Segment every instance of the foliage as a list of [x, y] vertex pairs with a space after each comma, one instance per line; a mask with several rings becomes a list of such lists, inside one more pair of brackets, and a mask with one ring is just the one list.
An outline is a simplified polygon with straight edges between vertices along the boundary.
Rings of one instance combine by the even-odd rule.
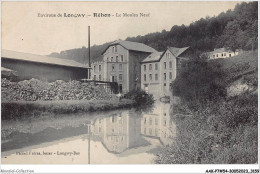
[[152, 94], [149, 94], [145, 92], [146, 91], [139, 89], [135, 89], [137, 90], [133, 90], [124, 95], [124, 98], [130, 99], [134, 101], [136, 106], [140, 106], [149, 105], [147, 106], [154, 104], [154, 99]]
[[13, 120], [32, 117], [38, 117], [44, 115], [49, 115], [50, 113], [57, 114], [72, 114], [89, 112], [100, 111], [105, 111], [115, 109], [124, 108], [128, 108], [133, 107], [134, 104], [132, 100], [124, 99], [120, 100], [122, 101], [114, 100], [96, 100], [92, 101], [86, 100], [78, 100], [56, 101], [31, 101], [9, 102], [2, 102], [1, 105], [1, 116], [2, 120]]
[[226, 95], [225, 82], [222, 80], [225, 75], [220, 68], [220, 64], [217, 62], [210, 63], [203, 58], [194, 58], [182, 64], [182, 67], [174, 82], [172, 84], [172, 91], [173, 95], [178, 96], [185, 100], [189, 102], [195, 101], [196, 102], [198, 101], [202, 103], [206, 102], [208, 100], [212, 101], [217, 99], [221, 97], [225, 97]]
[[207, 106], [203, 105], [199, 105], [193, 112], [193, 117], [189, 118], [175, 118], [176, 126], [176, 137], [174, 142], [171, 146], [163, 148], [157, 155], [156, 159], [156, 163], [161, 163], [168, 164], [172, 163], [177, 164], [247, 164], [257, 163], [258, 159], [257, 155], [258, 153], [258, 130], [257, 126], [258, 120], [257, 99], [257, 95], [243, 95], [241, 96], [235, 97], [229, 100], [220, 100], [217, 102], [209, 102]]
[[[162, 32], [151, 33], [144, 36], [129, 37], [125, 40], [143, 43], [154, 48], [159, 51], [164, 51], [168, 46], [179, 47], [184, 47], [189, 46], [193, 48], [195, 52], [204, 52], [211, 51], [215, 48], [220, 47], [229, 47], [234, 50], [240, 48], [246, 50], [257, 48], [258, 28], [258, 2], [243, 2], [238, 4], [233, 11], [229, 10], [218, 15], [218, 16], [202, 18], [198, 21], [194, 22], [187, 26], [183, 25], [180, 26], [174, 25], [170, 31], [163, 30]], [[84, 63], [86, 63], [88, 51], [85, 46], [81, 48], [68, 50], [58, 53], [52, 53], [51, 56], [62, 58], [71, 59]], [[104, 43], [106, 44], [91, 47], [91, 55], [92, 61], [98, 61], [102, 60], [101, 53], [110, 43]]]

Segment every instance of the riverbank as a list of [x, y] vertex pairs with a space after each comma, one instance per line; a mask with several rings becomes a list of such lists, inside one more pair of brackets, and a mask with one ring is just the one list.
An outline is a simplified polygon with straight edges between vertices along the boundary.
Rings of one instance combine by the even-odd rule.
[[175, 112], [184, 111], [188, 114], [192, 113], [193, 117], [188, 117], [182, 118], [174, 117], [174, 113], [171, 114], [176, 123], [176, 135], [173, 145], [161, 149], [159, 153], [157, 154], [156, 163], [163, 164], [255, 164], [258, 160], [258, 118], [258, 97], [254, 94], [247, 94], [230, 98], [227, 100], [221, 100], [217, 102], [209, 102], [205, 107], [197, 103], [196, 110], [185, 106], [185, 104], [174, 106], [173, 109]]
[[1, 110], [1, 114], [2, 120], [9, 120], [36, 117], [47, 115], [63, 114], [84, 113], [98, 111], [105, 111], [118, 109], [125, 108], [129, 108], [134, 107], [134, 100], [124, 99], [120, 100], [112, 99], [110, 100], [73, 100], [51, 101], [18, 101], [2, 102], [1, 105], [2, 109]]

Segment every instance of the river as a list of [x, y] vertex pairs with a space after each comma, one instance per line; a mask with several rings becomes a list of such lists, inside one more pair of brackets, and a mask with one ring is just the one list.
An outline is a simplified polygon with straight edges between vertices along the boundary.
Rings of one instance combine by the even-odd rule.
[[2, 121], [2, 154], [1, 156], [3, 164], [150, 164], [154, 163], [155, 152], [162, 147], [171, 144], [176, 134], [176, 127], [174, 122], [170, 116], [170, 105], [157, 101], [153, 107], [147, 111], [137, 111], [135, 108], [104, 112], [99, 112], [84, 114], [49, 116], [34, 119], [29, 119], [17, 121]]

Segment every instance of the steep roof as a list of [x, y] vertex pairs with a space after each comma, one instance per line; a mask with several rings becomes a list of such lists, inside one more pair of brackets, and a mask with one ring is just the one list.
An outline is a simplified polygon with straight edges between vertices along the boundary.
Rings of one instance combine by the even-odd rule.
[[128, 41], [118, 40], [113, 42], [101, 53], [104, 54], [105, 52], [110, 46], [119, 44], [120, 45], [126, 49], [129, 50], [133, 51], [148, 52], [148, 53], [157, 52], [157, 50], [142, 43]]
[[163, 53], [164, 52], [156, 52], [152, 53], [142, 61], [143, 63], [148, 62], [152, 62], [159, 61], [161, 56]]
[[176, 57], [178, 57], [188, 49], [189, 47], [180, 48], [172, 47], [168, 47], [169, 51]]
[[6, 58], [10, 59], [27, 61], [40, 63], [57, 65], [73, 67], [88, 68], [88, 66], [77, 62], [72, 60], [57, 58], [40, 55], [34, 55], [36, 54], [18, 52], [14, 51], [6, 50], [2, 49], [1, 56], [2, 58]]

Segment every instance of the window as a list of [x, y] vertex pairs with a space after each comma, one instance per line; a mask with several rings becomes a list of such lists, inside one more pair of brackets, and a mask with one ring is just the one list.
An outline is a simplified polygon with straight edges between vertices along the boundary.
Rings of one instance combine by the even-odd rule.
[[172, 61], [170, 61], [169, 64], [169, 68], [172, 68]]
[[144, 81], [146, 81], [146, 74], [144, 74]]
[[96, 72], [96, 66], [94, 66], [94, 72]]
[[122, 64], [119, 64], [119, 69], [121, 72], [122, 68]]
[[149, 119], [149, 124], [152, 125], [152, 118]]
[[223, 58], [223, 53], [221, 55]]
[[99, 75], [99, 79], [101, 82], [101, 75]]
[[112, 82], [117, 82], [117, 76], [112, 76]]
[[218, 57], [218, 54], [216, 54], [216, 57]]
[[146, 71], [146, 65], [144, 65], [144, 71]]
[[149, 80], [152, 80], [152, 74], [149, 74]]
[[119, 88], [120, 93], [122, 93], [123, 89], [123, 84], [121, 84], [120, 83]]
[[101, 65], [99, 65], [99, 73], [101, 70]]
[[123, 81], [123, 75], [121, 74], [119, 74], [119, 81]]
[[169, 79], [172, 79], [172, 72], [169, 72]]
[[155, 70], [158, 70], [158, 65], [159, 64], [155, 63]]
[[167, 65], [165, 61], [164, 64], [164, 69], [166, 69]]
[[215, 58], [215, 55], [213, 55], [213, 58]]
[[224, 53], [224, 56], [226, 56], [226, 53]]
[[149, 134], [152, 135], [152, 129], [150, 128], [149, 130]]
[[158, 125], [158, 119], [156, 117], [155, 121], [155, 125]]
[[144, 124], [146, 124], [146, 118], [144, 118]]
[[155, 74], [155, 80], [158, 80], [158, 74]]
[[152, 64], [149, 64], [149, 70], [152, 70]]
[[164, 86], [166, 86], [166, 83], [164, 83]]
[[166, 80], [166, 73], [164, 73], [164, 80]]
[[115, 47], [115, 52], [117, 52], [117, 44]]
[[96, 75], [94, 75], [94, 80], [96, 80]]
[[164, 120], [164, 126], [166, 126], [167, 122], [168, 121]]
[[231, 57], [231, 54], [229, 54], [229, 57]]
[[155, 136], [158, 136], [158, 130], [159, 129], [155, 128]]
[[118, 56], [116, 56], [116, 62], [118, 62]]
[[111, 62], [113, 62], [113, 57], [111, 57]]
[[121, 62], [123, 62], [123, 55], [121, 55]]
[[112, 123], [115, 122], [115, 117], [113, 116], [112, 115], [111, 120]]
[[166, 116], [166, 113], [164, 113], [164, 116]]
[[112, 64], [112, 71], [115, 71], [115, 66], [116, 65]]

